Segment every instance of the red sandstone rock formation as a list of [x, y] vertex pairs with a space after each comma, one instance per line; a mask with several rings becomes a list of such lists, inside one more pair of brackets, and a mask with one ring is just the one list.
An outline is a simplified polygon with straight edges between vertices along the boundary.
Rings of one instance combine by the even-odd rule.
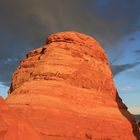
[[47, 43], [43, 46], [28, 53], [26, 58], [21, 61], [19, 66], [13, 75], [13, 78], [8, 97], [6, 100], [7, 104], [18, 114], [26, 118], [33, 128], [43, 136], [43, 140], [84, 140], [88, 139], [99, 140], [135, 140], [139, 138], [139, 132], [132, 115], [128, 112], [126, 107], [122, 102], [118, 95], [112, 78], [112, 74], [105, 53], [96, 40], [89, 36], [75, 32], [63, 32], [61, 33], [57, 33], [49, 36], [46, 41]]
[[14, 111], [9, 107], [7, 105], [4, 100], [3, 100], [1, 96], [0, 99], [0, 140], [42, 140], [42, 138], [40, 134], [35, 130], [30, 123], [28, 123], [26, 119], [18, 113]]

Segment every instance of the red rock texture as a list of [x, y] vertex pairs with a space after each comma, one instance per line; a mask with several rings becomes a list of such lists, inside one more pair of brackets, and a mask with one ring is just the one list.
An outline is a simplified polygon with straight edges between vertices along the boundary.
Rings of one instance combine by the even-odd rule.
[[42, 138], [40, 134], [34, 129], [36, 128], [33, 128], [31, 124], [22, 116], [9, 107], [8, 106], [2, 98], [1, 96], [0, 98], [0, 140], [42, 140]]
[[139, 140], [139, 135], [138, 128], [132, 115], [127, 111], [127, 107], [123, 103], [119, 97], [112, 78], [112, 75], [107, 58], [104, 51], [96, 40], [89, 36], [76, 32], [61, 32], [49, 36], [46, 41], [46, 45], [43, 46], [28, 53], [26, 58], [21, 61], [19, 66], [13, 75], [12, 82], [8, 97], [6, 100], [7, 104], [18, 114], [26, 119], [31, 125], [43, 138], [42, 140], [84, 140], [88, 139], [99, 140]]

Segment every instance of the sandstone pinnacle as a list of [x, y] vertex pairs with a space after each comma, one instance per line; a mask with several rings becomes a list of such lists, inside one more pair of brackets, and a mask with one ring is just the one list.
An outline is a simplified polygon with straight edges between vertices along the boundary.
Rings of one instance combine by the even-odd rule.
[[46, 40], [46, 45], [31, 51], [27, 54], [25, 59], [21, 60], [19, 66], [13, 75], [11, 86], [6, 102], [15, 112], [20, 113], [20, 115], [26, 118], [31, 125], [43, 138], [43, 140], [84, 140], [88, 139], [99, 140], [137, 140], [139, 136], [138, 128], [135, 123], [133, 116], [128, 112], [126, 107], [118, 95], [117, 90], [113, 81], [112, 74], [107, 57], [104, 50], [94, 38], [77, 32], [60, 32], [49, 36]]

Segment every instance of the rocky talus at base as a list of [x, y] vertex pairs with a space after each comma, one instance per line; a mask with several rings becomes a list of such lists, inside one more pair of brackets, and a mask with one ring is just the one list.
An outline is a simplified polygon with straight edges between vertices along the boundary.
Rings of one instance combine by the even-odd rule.
[[[30, 140], [34, 139], [35, 134], [38, 135], [36, 139], [40, 140], [140, 140], [138, 128], [132, 115], [127, 111], [127, 107], [123, 103], [118, 94], [112, 78], [112, 74], [109, 65], [108, 60], [104, 51], [96, 40], [89, 36], [76, 32], [60, 32], [49, 36], [46, 40], [46, 45], [36, 49], [28, 53], [25, 59], [21, 60], [19, 66], [13, 75], [12, 82], [6, 102], [12, 113], [6, 113], [10, 116], [3, 117], [0, 121], [13, 123], [13, 127], [18, 126], [19, 133], [17, 135], [17, 140], [21, 138], [23, 134], [20, 130], [25, 131], [26, 135], [30, 133], [27, 137], [31, 136]], [[0, 135], [3, 135], [1, 139], [4, 140], [11, 140], [5, 138], [6, 133], [3, 133], [6, 127], [1, 127], [4, 128], [3, 132], [0, 129]], [[26, 131], [26, 124], [30, 128]], [[13, 117], [14, 113], [17, 117]], [[11, 117], [11, 121], [9, 121], [9, 117]], [[21, 122], [25, 120], [24, 124]], [[3, 121], [1, 120], [7, 118]]]

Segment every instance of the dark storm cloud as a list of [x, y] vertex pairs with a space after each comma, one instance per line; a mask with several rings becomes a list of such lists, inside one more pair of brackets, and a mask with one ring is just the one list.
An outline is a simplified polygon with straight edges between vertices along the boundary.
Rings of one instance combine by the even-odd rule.
[[3, 81], [1, 81], [4, 85], [9, 86], [11, 82], [11, 78], [13, 77], [11, 77], [13, 72], [18, 65], [18, 63], [16, 62], [5, 62], [7, 63], [0, 62], [0, 69], [1, 75], [0, 76], [2, 80]]
[[133, 37], [128, 38], [129, 41], [134, 41], [135, 39], [135, 37], [131, 36]]
[[[119, 0], [115, 1], [109, 0], [58, 0], [26, 0], [22, 1], [18, 0], [1, 0], [0, 3], [0, 65], [0, 73], [5, 73], [0, 76], [0, 81], [5, 83], [9, 83], [11, 74], [19, 62], [13, 60], [16, 58], [20, 59], [24, 56], [27, 51], [36, 47], [40, 46], [43, 42], [44, 38], [49, 34], [56, 32], [68, 30], [73, 30], [85, 33], [95, 37], [96, 39], [100, 41], [103, 46], [107, 49], [114, 45], [112, 44], [117, 42], [125, 36], [140, 29], [138, 27], [140, 8], [140, 0]], [[115, 53], [119, 52], [125, 48], [115, 48], [114, 46], [112, 53], [115, 52]], [[10, 58], [11, 62], [3, 65], [3, 61], [9, 60]], [[114, 60], [113, 56], [111, 59]]]
[[136, 50], [133, 52], [137, 57], [136, 61], [137, 60], [140, 60], [140, 50]]
[[137, 50], [133, 52], [137, 55], [140, 55], [140, 50]]
[[113, 71], [113, 76], [115, 76], [120, 73], [124, 71], [132, 68], [135, 67], [140, 64], [140, 62], [137, 62], [128, 64], [115, 65], [111, 65], [112, 73]]

